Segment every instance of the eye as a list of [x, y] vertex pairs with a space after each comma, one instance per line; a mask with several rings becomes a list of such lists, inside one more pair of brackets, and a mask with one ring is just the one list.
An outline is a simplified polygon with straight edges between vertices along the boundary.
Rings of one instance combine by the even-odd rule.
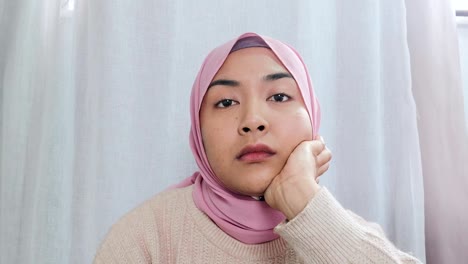
[[239, 104], [235, 101], [230, 99], [224, 99], [222, 100], [218, 102], [217, 102], [215, 106], [218, 108], [226, 108], [231, 106], [234, 105]]
[[268, 100], [278, 102], [283, 102], [287, 101], [291, 99], [291, 97], [283, 93], [278, 93], [280, 94], [276, 94], [270, 97]]

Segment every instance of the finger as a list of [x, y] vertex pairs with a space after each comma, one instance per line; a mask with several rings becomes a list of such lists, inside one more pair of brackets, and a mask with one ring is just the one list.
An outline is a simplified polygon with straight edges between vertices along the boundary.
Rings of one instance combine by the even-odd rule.
[[321, 153], [325, 148], [325, 144], [320, 140], [313, 140], [315, 141], [311, 141], [312, 154], [313, 152], [314, 156], [317, 156], [321, 154]]
[[317, 140], [321, 141], [325, 144], [324, 138], [320, 135], [316, 135], [313, 140]]
[[319, 177], [329, 169], [330, 163], [331, 162], [327, 162], [327, 163], [318, 168], [317, 173], [317, 178]]
[[319, 167], [328, 162], [332, 159], [332, 154], [330, 150], [326, 147], [325, 147], [322, 152], [318, 155], [316, 157], [316, 161], [317, 167]]

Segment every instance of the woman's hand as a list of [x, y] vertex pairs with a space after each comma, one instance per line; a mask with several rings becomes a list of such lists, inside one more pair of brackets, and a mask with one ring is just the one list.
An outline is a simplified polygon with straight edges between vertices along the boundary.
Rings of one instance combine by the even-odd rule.
[[290, 220], [295, 217], [298, 213], [302, 211], [307, 204], [319, 190], [318, 177], [328, 170], [331, 157], [331, 153], [325, 145], [322, 139], [310, 141], [303, 141], [293, 150], [281, 172], [274, 178], [266, 190], [264, 196], [265, 201], [272, 207], [280, 211]]

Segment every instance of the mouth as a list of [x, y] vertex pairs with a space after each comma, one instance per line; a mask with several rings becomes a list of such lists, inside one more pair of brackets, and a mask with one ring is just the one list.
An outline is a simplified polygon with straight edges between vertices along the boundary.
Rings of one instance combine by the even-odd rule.
[[252, 163], [257, 163], [262, 162], [266, 160], [272, 156], [276, 154], [276, 152], [266, 145], [262, 144], [257, 144], [253, 145], [248, 145], [242, 149], [236, 157], [236, 159], [237, 159], [243, 162]]

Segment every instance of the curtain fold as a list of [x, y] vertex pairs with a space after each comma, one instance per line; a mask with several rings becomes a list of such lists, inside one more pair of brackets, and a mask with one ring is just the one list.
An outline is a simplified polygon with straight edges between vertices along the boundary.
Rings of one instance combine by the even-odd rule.
[[2, 40], [1, 47], [7, 47], [2, 60], [1, 91], [1, 152], [0, 156], [1, 220], [1, 263], [27, 263], [42, 262], [55, 263], [69, 260], [68, 253], [71, 241], [70, 215], [73, 209], [72, 193], [73, 187], [70, 181], [74, 156], [74, 107], [73, 64], [71, 59], [73, 50], [70, 32], [62, 31], [68, 24], [59, 18], [59, 6], [52, 2], [32, 2], [20, 1], [1, 5], [5, 8], [3, 12], [10, 19], [2, 21], [2, 28], [8, 27], [9, 37]]
[[[401, 1], [298, 1], [286, 4], [278, 0], [224, 2], [202, 1], [99, 1], [77, 0], [71, 10], [64, 0], [25, 1], [4, 1], [0, 2], [0, 89], [0, 263], [89, 263], [112, 223], [129, 210], [156, 193], [192, 174], [197, 169], [188, 144], [190, 88], [203, 58], [214, 47], [244, 32], [253, 31], [280, 39], [297, 48], [308, 65], [323, 111], [321, 134], [334, 154], [331, 168], [321, 179], [343, 205], [370, 221], [379, 223], [393, 242], [404, 251], [410, 251], [424, 261], [427, 248], [435, 251], [427, 256], [439, 260], [451, 253], [444, 245], [431, 243], [425, 237], [442, 238], [441, 243], [465, 245], [460, 235], [443, 235], [446, 229], [433, 228], [441, 217], [434, 213], [450, 200], [439, 200], [448, 193], [433, 189], [444, 180], [437, 176], [449, 172], [450, 199], [467, 199], [461, 192], [467, 168], [460, 165], [467, 158], [457, 142], [466, 142], [466, 132], [458, 132], [463, 103], [452, 104], [458, 95], [459, 73], [456, 54], [443, 52], [439, 39], [420, 38], [422, 32], [428, 36], [444, 33], [454, 49], [447, 4], [440, 2], [437, 8], [415, 15], [424, 1], [408, 3]], [[453, 217], [446, 224], [462, 226], [454, 212], [462, 209], [460, 203], [444, 210]], [[440, 16], [444, 30], [436, 31], [422, 22]], [[443, 163], [434, 165], [443, 152]]]
[[468, 200], [468, 172], [467, 168], [468, 154], [468, 136], [465, 123], [462, 85], [457, 36], [454, 12], [449, 4], [444, 1], [431, 0], [429, 1], [407, 1], [408, 42], [411, 58], [412, 88], [418, 111], [418, 128], [420, 137], [421, 153], [424, 177], [426, 238], [426, 248], [428, 263], [464, 263], [468, 258], [468, 223], [468, 212], [465, 205]]

